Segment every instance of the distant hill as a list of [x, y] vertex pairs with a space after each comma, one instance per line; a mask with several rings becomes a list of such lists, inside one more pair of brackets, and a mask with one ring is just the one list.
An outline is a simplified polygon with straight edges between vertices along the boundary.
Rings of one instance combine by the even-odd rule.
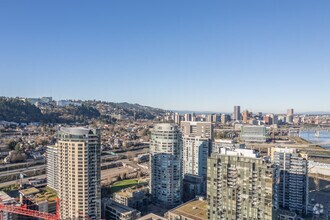
[[306, 115], [329, 115], [330, 113], [329, 111], [311, 111], [309, 112], [298, 112], [295, 114]]
[[0, 121], [5, 121], [23, 123], [35, 122], [54, 123], [64, 123], [85, 122], [90, 119], [99, 119], [109, 121], [114, 121], [111, 118], [112, 115], [121, 115], [129, 117], [135, 116], [138, 119], [153, 119], [158, 116], [164, 115], [166, 111], [158, 108], [154, 108], [137, 104], [105, 102], [99, 101], [78, 101], [79, 105], [69, 105], [65, 107], [58, 107], [55, 102], [48, 103], [43, 105], [39, 108], [27, 101], [15, 98], [0, 97]]
[[26, 122], [39, 122], [43, 120], [44, 118], [43, 114], [42, 114], [40, 109], [33, 105], [27, 102], [14, 98], [12, 98], [0, 97], [0, 121], [21, 122], [19, 123]]
[[[158, 108], [148, 107], [150, 106], [144, 106], [137, 104], [132, 104], [124, 102], [122, 103], [109, 103], [115, 110], [116, 108], [118, 113], [123, 113], [127, 115], [132, 116], [135, 114], [137, 119], [152, 119], [158, 116], [162, 115], [166, 113], [166, 111]], [[116, 113], [116, 111], [112, 112], [115, 113]]]

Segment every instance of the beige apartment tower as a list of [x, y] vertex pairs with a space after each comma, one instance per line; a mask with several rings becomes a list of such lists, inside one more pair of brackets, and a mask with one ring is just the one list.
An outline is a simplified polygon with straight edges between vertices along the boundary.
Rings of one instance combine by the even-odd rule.
[[61, 219], [101, 219], [101, 198], [100, 175], [100, 130], [96, 129], [79, 128], [63, 128], [65, 127], [59, 129], [57, 135], [58, 157], [58, 192], [60, 200], [60, 209]]
[[181, 122], [181, 129], [184, 136], [197, 137], [197, 136], [201, 138], [207, 138], [212, 139], [213, 137], [213, 127], [212, 123], [208, 122], [190, 122], [185, 121]]

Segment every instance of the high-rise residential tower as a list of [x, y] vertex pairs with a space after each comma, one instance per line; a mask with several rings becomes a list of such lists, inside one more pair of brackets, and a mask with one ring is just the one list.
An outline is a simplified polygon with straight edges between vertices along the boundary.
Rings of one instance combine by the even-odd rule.
[[183, 136], [183, 148], [182, 153], [183, 175], [186, 174], [191, 174], [195, 175], [204, 176], [206, 179], [207, 171], [207, 158], [209, 154], [212, 144], [211, 139], [207, 138], [195, 137]]
[[288, 109], [287, 112], [287, 116], [293, 116], [294, 112], [294, 109], [292, 108], [290, 109]]
[[190, 113], [186, 113], [184, 116], [184, 120], [187, 121], [192, 121], [192, 115]]
[[[207, 159], [211, 151], [213, 134], [213, 126], [211, 122], [181, 122], [181, 128], [183, 140], [182, 154], [182, 158], [184, 189], [184, 193], [185, 195], [189, 194], [189, 197], [185, 196], [185, 198], [193, 198], [196, 196], [205, 196], [206, 192], [206, 186], [207, 164]], [[194, 183], [200, 183], [200, 179], [202, 179], [202, 185]], [[196, 190], [198, 188], [201, 190]]]
[[55, 144], [54, 146], [47, 146], [47, 186], [57, 191], [58, 189], [58, 148]]
[[60, 200], [61, 219], [80, 219], [84, 218], [93, 219], [101, 219], [101, 200], [100, 157], [101, 153], [100, 148], [100, 129], [91, 129], [79, 127], [73, 128], [69, 128], [61, 127], [57, 134], [58, 158], [58, 173], [59, 177], [58, 182], [58, 192]]
[[212, 139], [213, 137], [213, 127], [212, 123], [208, 122], [181, 122], [181, 129], [184, 136], [199, 137], [204, 138], [208, 138]]
[[164, 124], [156, 124], [151, 132], [150, 151], [150, 167], [151, 171], [150, 176], [150, 189], [153, 201], [157, 204], [167, 208], [173, 208], [180, 204], [182, 200], [182, 174], [181, 157], [182, 147], [181, 132], [176, 124], [162, 123]]
[[213, 119], [211, 114], [207, 115], [206, 116], [206, 122], [212, 122]]
[[241, 120], [241, 117], [240, 106], [234, 106], [233, 116], [233, 120], [237, 121], [235, 120]]
[[243, 123], [246, 123], [244, 124], [248, 123], [249, 116], [249, 112], [247, 110], [243, 111], [242, 115], [243, 115], [242, 119], [243, 117]]
[[220, 153], [212, 153], [211, 157], [208, 160], [207, 190], [208, 210], [208, 219], [213, 220], [255, 219], [272, 220], [272, 171], [271, 164], [252, 151], [254, 150], [241, 149], [229, 150], [225, 148], [222, 148]]
[[183, 148], [182, 152], [183, 160], [182, 159], [183, 167], [183, 174], [190, 174], [202, 176], [206, 177], [207, 165], [207, 158], [211, 150], [213, 134], [213, 126], [211, 122], [182, 122], [181, 127], [183, 139]]
[[212, 117], [212, 122], [216, 123], [217, 121], [218, 123], [218, 115], [217, 114], [213, 114]]
[[226, 124], [230, 119], [229, 120], [230, 116], [229, 115], [223, 114], [221, 116], [221, 122], [222, 124]]
[[180, 125], [181, 119], [181, 117], [179, 113], [175, 113], [174, 118], [174, 122], [179, 125]]
[[272, 148], [272, 158], [274, 165], [274, 207], [277, 209], [286, 209], [297, 213], [298, 214], [307, 214], [308, 198], [308, 167], [307, 159], [303, 157], [298, 153], [296, 149], [276, 148]]

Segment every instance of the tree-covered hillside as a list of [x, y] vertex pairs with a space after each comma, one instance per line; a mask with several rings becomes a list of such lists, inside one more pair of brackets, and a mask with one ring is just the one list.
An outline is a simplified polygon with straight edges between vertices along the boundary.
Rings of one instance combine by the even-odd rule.
[[26, 99], [0, 97], [0, 121], [5, 121], [21, 123], [39, 122], [46, 123], [65, 123], [86, 122], [92, 119], [98, 119], [106, 121], [111, 121], [116, 120], [111, 116], [121, 115], [137, 119], [153, 119], [166, 113], [166, 111], [158, 108], [154, 108], [137, 104], [105, 102], [99, 101], [73, 101], [73, 103], [64, 107], [59, 107], [54, 100], [46, 104], [36, 106], [32, 104]]
[[21, 100], [16, 98], [12, 98], [0, 97], [0, 121], [5, 121], [21, 123], [37, 122], [52, 123], [61, 123], [82, 122], [86, 120], [94, 118], [99, 118], [100, 114], [98, 110], [90, 106], [83, 105], [79, 106], [69, 106], [62, 108], [51, 108], [50, 110], [43, 113], [39, 108], [33, 105], [26, 101]]
[[10, 98], [0, 97], [0, 121], [21, 122], [19, 123], [26, 122], [41, 122], [44, 118], [44, 117], [39, 108], [27, 102], [14, 98]]

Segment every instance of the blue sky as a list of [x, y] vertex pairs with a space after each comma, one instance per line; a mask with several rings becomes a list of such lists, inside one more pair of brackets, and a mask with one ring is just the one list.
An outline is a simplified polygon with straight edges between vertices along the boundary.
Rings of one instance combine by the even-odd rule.
[[56, 99], [93, 99], [120, 102], [138, 103], [167, 109], [188, 110], [232, 111], [233, 105], [241, 105], [243, 109], [267, 112], [283, 112], [292, 107], [299, 111], [330, 111], [330, 1], [282, 0], [249, 0], [205, 1], [185, 0], [175, 1], [170, 0], [72, 1], [23, 1], [1, 0], [0, 8], [0, 95], [29, 97], [52, 96]]

